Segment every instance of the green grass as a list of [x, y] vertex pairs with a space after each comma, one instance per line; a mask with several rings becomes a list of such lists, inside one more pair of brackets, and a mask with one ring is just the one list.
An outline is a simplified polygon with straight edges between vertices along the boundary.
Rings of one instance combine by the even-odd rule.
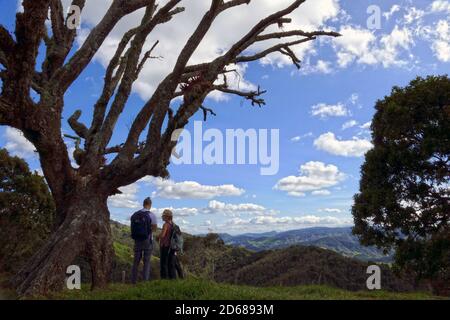
[[115, 257], [117, 262], [125, 264], [132, 263], [133, 259], [133, 253], [131, 248], [130, 247], [115, 241], [113, 244], [115, 253]]
[[439, 299], [426, 293], [396, 293], [381, 291], [352, 292], [325, 286], [272, 287], [262, 288], [221, 284], [205, 280], [193, 279], [188, 280], [168, 281], [163, 281], [159, 280], [146, 283], [141, 283], [135, 286], [120, 284], [116, 284], [110, 285], [108, 289], [91, 291], [87, 288], [77, 291], [67, 291], [48, 297], [50, 299], [101, 300], [327, 300], [331, 299], [336, 300], [408, 300]]

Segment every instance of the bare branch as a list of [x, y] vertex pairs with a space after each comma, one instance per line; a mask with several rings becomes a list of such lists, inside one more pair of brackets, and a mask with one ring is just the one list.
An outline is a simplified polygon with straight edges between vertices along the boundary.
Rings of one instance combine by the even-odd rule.
[[[42, 64], [43, 73], [47, 79], [50, 79], [58, 69], [62, 67], [73, 46], [76, 35], [76, 30], [67, 28], [67, 20], [69, 17], [65, 17], [61, 0], [51, 0], [50, 5], [50, 15], [52, 31], [52, 38], [44, 38], [47, 49], [46, 58]], [[71, 5], [79, 7], [83, 11], [86, 0], [73, 0]]]
[[342, 35], [336, 32], [323, 31], [305, 32], [301, 30], [293, 30], [291, 31], [287, 31], [271, 33], [258, 36], [255, 38], [255, 42], [258, 41], [263, 41], [273, 39], [279, 39], [287, 37], [298, 36], [306, 37], [307, 38], [311, 38], [319, 36], [326, 36], [339, 37]]
[[[314, 38], [306, 38], [299, 40], [275, 45], [267, 49], [253, 55], [247, 56], [240, 56], [235, 59], [232, 63], [238, 63], [255, 61], [263, 58], [270, 54], [275, 52], [279, 52], [283, 54], [288, 55], [298, 67], [298, 63], [300, 62], [296, 57], [294, 53], [288, 48], [293, 46], [310, 41], [317, 39], [313, 37]], [[290, 51], [286, 50], [289, 49]]]
[[224, 56], [225, 60], [231, 61], [235, 57], [240, 54], [255, 42], [256, 37], [262, 33], [269, 26], [274, 24], [278, 24], [291, 21], [288, 19], [282, 19], [288, 14], [289, 14], [295, 10], [302, 4], [307, 0], [295, 0], [291, 5], [286, 8], [268, 16], [255, 25], [243, 38], [233, 45], [230, 49]]
[[143, 58], [139, 64], [136, 71], [136, 77], [138, 77], [142, 70], [147, 60], [151, 58], [158, 58], [156, 57], [152, 57], [151, 54], [156, 47], [159, 43], [159, 40], [155, 42], [155, 43], [151, 48], [151, 49], [146, 52]]
[[148, 5], [153, 0], [114, 0], [111, 6], [101, 21], [91, 32], [81, 47], [73, 56], [65, 66], [56, 72], [51, 81], [54, 86], [59, 86], [61, 91], [65, 92], [65, 91], [86, 67], [90, 62], [106, 38], [119, 21], [125, 16], [135, 11]]
[[220, 86], [214, 86], [214, 89], [228, 94], [231, 94], [239, 96], [251, 101], [252, 106], [257, 106], [261, 107], [265, 105], [266, 105], [265, 100], [259, 97], [261, 96], [267, 92], [266, 90], [261, 90], [259, 86], [257, 90], [258, 91], [251, 91], [247, 92], [231, 89], [227, 87], [218, 85]]
[[211, 6], [208, 12], [206, 12], [196, 29], [183, 48], [176, 62], [172, 73], [163, 80], [158, 87], [152, 97], [142, 108], [132, 125], [128, 136], [122, 151], [114, 161], [113, 165], [120, 161], [128, 161], [134, 153], [140, 135], [145, 128], [151, 117], [153, 117], [150, 123], [146, 141], [153, 141], [152, 145], [148, 142], [144, 153], [148, 156], [153, 151], [150, 149], [159, 144], [162, 124], [169, 108], [169, 104], [178, 85], [180, 79], [188, 62], [210, 28], [218, 13], [219, 8], [222, 0], [212, 0]]
[[[125, 33], [121, 40], [115, 53], [108, 66], [105, 74], [104, 85], [101, 96], [97, 102], [94, 107], [94, 114], [90, 130], [91, 134], [95, 134], [100, 128], [104, 119], [107, 106], [125, 70], [126, 63], [125, 58], [122, 57], [123, 52], [131, 39], [137, 32], [138, 28], [134, 28]], [[120, 66], [115, 75], [114, 74], [115, 71], [120, 64]]]
[[224, 11], [229, 9], [233, 7], [240, 6], [240, 5], [247, 4], [247, 5], [252, 1], [250, 0], [231, 0], [226, 2], [221, 5], [219, 10], [222, 11]]
[[61, 2], [61, 0], [51, 0], [50, 3], [50, 14], [52, 31], [54, 40], [58, 43], [62, 43], [64, 40], [65, 30], [65, 22], [64, 17], [63, 6]]
[[[171, 10], [182, 0], [171, 0], [153, 16], [155, 8], [154, 4], [147, 7], [146, 13], [143, 18], [141, 25], [138, 29], [127, 54], [127, 61], [122, 80], [120, 84], [119, 88], [109, 112], [102, 126], [97, 145], [93, 152], [99, 153], [106, 147], [112, 135], [113, 130], [118, 118], [122, 112], [125, 105], [131, 92], [132, 85], [137, 78], [137, 70], [139, 67], [139, 58], [142, 52], [143, 47], [149, 33], [159, 24], [167, 20], [167, 16], [171, 15]], [[175, 12], [180, 12], [180, 10], [176, 10]]]
[[79, 122], [79, 118], [80, 118], [82, 114], [82, 110], [77, 110], [68, 120], [69, 125], [78, 136], [84, 139], [86, 139], [88, 135], [88, 128], [83, 124]]
[[204, 121], [207, 121], [208, 112], [209, 113], [214, 116], [218, 116], [217, 115], [212, 109], [202, 106], [200, 106], [200, 108], [203, 112], [204, 116]]

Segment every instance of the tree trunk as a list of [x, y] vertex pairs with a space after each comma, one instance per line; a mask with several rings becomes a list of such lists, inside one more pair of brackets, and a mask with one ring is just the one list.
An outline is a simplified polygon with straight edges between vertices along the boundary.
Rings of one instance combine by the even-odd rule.
[[65, 209], [66, 217], [64, 221], [52, 235], [47, 242], [30, 260], [26, 265], [16, 276], [12, 281], [19, 295], [25, 296], [44, 295], [61, 289], [65, 286], [66, 270], [74, 261], [80, 255], [87, 257], [92, 271], [92, 288], [103, 287], [107, 284], [110, 278], [114, 253], [112, 245], [111, 233], [109, 220], [110, 216], [107, 206], [107, 196], [99, 195], [96, 190], [85, 190], [81, 193], [75, 193]]

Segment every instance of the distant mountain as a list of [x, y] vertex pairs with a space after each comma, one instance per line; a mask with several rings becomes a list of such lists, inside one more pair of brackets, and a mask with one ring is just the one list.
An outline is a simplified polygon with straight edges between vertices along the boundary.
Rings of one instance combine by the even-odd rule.
[[314, 227], [316, 228], [310, 228], [280, 232], [271, 232], [259, 234], [245, 234], [233, 236], [228, 234], [220, 234], [220, 236], [225, 243], [229, 245], [246, 248], [254, 251], [258, 251], [287, 248], [294, 245], [313, 246], [334, 251], [346, 257], [355, 258], [364, 261], [384, 262], [388, 263], [392, 261], [392, 255], [384, 255], [383, 252], [375, 247], [367, 247], [360, 244], [356, 236], [352, 235], [351, 227], [338, 228]]
[[[213, 280], [234, 284], [257, 286], [280, 286], [285, 287], [303, 285], [327, 285], [353, 291], [366, 290], [367, 268], [370, 263], [348, 258], [330, 250], [309, 246], [293, 246], [282, 249], [262, 251], [251, 254], [244, 254], [234, 258], [232, 263], [228, 263], [229, 257], [225, 260], [221, 259], [217, 261]], [[406, 275], [401, 278], [396, 276], [388, 266], [382, 263], [381, 270], [384, 290], [395, 291], [414, 291], [413, 280]]]

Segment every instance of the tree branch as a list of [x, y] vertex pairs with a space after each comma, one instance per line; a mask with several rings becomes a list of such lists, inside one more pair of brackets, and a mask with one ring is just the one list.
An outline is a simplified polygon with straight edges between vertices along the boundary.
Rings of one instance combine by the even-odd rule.
[[7, 29], [2, 25], [0, 25], [0, 64], [1, 64], [6, 67], [8, 66], [8, 57], [13, 53], [15, 45], [15, 42]]
[[219, 86], [221, 85], [217, 86], [214, 86], [214, 89], [220, 91], [224, 93], [236, 95], [244, 98], [250, 101], [251, 101], [252, 106], [256, 106], [257, 104], [260, 108], [261, 107], [267, 104], [266, 103], [264, 99], [260, 98], [260, 96], [261, 96], [267, 92], [266, 90], [261, 90], [259, 86], [256, 91], [250, 91], [248, 92], [231, 89], [225, 86]]
[[103, 18], [100, 22], [91, 32], [81, 47], [72, 57], [67, 64], [55, 73], [51, 80], [51, 84], [56, 87], [59, 86], [60, 91], [64, 92], [88, 65], [106, 38], [119, 21], [125, 16], [135, 11], [148, 5], [153, 0], [114, 0], [112, 4]]
[[[42, 65], [43, 74], [44, 74], [47, 80], [51, 78], [57, 70], [62, 67], [73, 46], [76, 35], [76, 29], [71, 29], [67, 28], [67, 24], [69, 16], [65, 17], [61, 0], [51, 0], [50, 5], [50, 15], [52, 30], [52, 39], [46, 39], [45, 43], [47, 48], [46, 57]], [[84, 8], [86, 0], [73, 0], [71, 5], [79, 7], [82, 12]]]
[[87, 139], [88, 135], [88, 128], [83, 124], [79, 122], [79, 118], [80, 118], [82, 114], [82, 110], [77, 110], [68, 120], [69, 125], [78, 136], [84, 139]]
[[140, 27], [138, 29], [127, 54], [127, 62], [123, 77], [114, 100], [102, 126], [98, 141], [93, 152], [102, 153], [102, 151], [108, 144], [118, 118], [122, 112], [130, 94], [131, 94], [132, 85], [135, 81], [137, 79], [139, 66], [139, 58], [148, 35], [158, 24], [168, 21], [172, 15], [184, 11], [180, 9], [176, 10], [171, 10], [182, 0], [171, 0], [153, 16], [155, 8], [154, 3], [148, 6]]

